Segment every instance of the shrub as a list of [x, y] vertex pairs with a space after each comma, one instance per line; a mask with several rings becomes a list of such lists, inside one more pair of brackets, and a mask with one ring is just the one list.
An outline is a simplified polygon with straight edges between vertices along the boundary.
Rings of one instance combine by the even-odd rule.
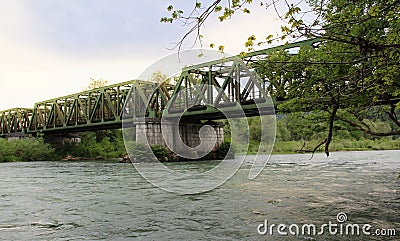
[[160, 161], [168, 161], [170, 156], [170, 151], [162, 146], [160, 145], [154, 145], [150, 147], [153, 153], [157, 158]]
[[131, 142], [127, 142], [126, 145], [127, 150], [130, 155], [131, 162], [132, 161], [144, 161], [144, 162], [153, 160], [154, 158], [151, 152], [152, 150], [148, 148], [149, 147], [143, 144], [133, 141], [129, 141]]
[[43, 138], [24, 138], [26, 139], [14, 140], [9, 141], [3, 138], [0, 142], [0, 162], [19, 161], [44, 161], [53, 160], [57, 159], [54, 149], [48, 144], [44, 142]]

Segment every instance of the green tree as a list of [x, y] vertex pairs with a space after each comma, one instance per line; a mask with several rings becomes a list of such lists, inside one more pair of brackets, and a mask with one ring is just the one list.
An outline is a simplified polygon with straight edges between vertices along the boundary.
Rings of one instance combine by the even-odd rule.
[[108, 83], [108, 81], [101, 78], [99, 79], [90, 78], [89, 84], [82, 89], [85, 90], [90, 90], [106, 86]]
[[[261, 43], [271, 44], [274, 39], [301, 39], [315, 37], [322, 39], [317, 48], [303, 48], [295, 55], [280, 50], [260, 61], [257, 70], [263, 78], [271, 83], [269, 90], [274, 99], [286, 101], [278, 106], [280, 112], [301, 112], [314, 113], [322, 118], [313, 124], [322, 127], [315, 129], [326, 136], [318, 146], [324, 145], [326, 154], [329, 155], [329, 147], [334, 134], [338, 132], [340, 126], [346, 126], [373, 136], [387, 136], [400, 135], [399, 103], [400, 93], [400, 34], [400, 1], [396, 0], [382, 1], [363, 0], [350, 3], [344, 0], [311, 0], [305, 7], [302, 1], [290, 3], [283, 1], [261, 1], [261, 7], [280, 9], [286, 5], [284, 12], [277, 12], [278, 16], [285, 22], [280, 35], [275, 36], [268, 33], [265, 42], [256, 42], [256, 36], [250, 36], [245, 44], [249, 50]], [[202, 39], [201, 28], [209, 17], [215, 15], [222, 21], [228, 20], [231, 16], [239, 11], [250, 13], [251, 7], [256, 7], [252, 0], [232, 0], [225, 2], [217, 0], [206, 6], [197, 0], [194, 9], [188, 16], [171, 5], [167, 10], [171, 12], [171, 16], [162, 18], [161, 22], [172, 22], [178, 20], [193, 21], [193, 26], [183, 37], [179, 44], [191, 33], [197, 33], [198, 41]], [[388, 126], [378, 128], [367, 123], [372, 116], [380, 116], [383, 121], [391, 121]]]
[[57, 159], [54, 149], [41, 138], [27, 138], [19, 140], [13, 140], [9, 141], [5, 139], [0, 138], [0, 162], [21, 161], [48, 161]]

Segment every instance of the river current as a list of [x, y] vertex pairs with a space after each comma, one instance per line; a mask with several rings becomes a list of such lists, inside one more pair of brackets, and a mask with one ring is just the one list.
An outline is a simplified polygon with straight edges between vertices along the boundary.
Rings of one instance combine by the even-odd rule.
[[[254, 180], [247, 180], [250, 164], [245, 164], [228, 182], [209, 192], [192, 195], [181, 195], [164, 191], [154, 186], [141, 177], [130, 163], [118, 163], [114, 161], [48, 162], [34, 162], [0, 163], [0, 240], [7, 240], [400, 240], [400, 151], [368, 151], [364, 152], [333, 152], [329, 158], [322, 154], [317, 154], [311, 159], [309, 154], [273, 155], [262, 173]], [[356, 224], [360, 226], [367, 224], [371, 226], [369, 234], [330, 233], [326, 227], [322, 233], [301, 233], [302, 224], [314, 224], [319, 232], [322, 225], [330, 222], [337, 225]], [[218, 161], [206, 161], [202, 162], [177, 162], [168, 164], [173, 170], [207, 170], [216, 165]], [[260, 234], [265, 228], [266, 225], [276, 224], [271, 233]], [[385, 231], [387, 236], [379, 236], [374, 232], [378, 229]], [[284, 234], [278, 233], [277, 227], [280, 223], [287, 227], [281, 230]], [[296, 224], [300, 229], [299, 233], [291, 234]], [[345, 215], [346, 219], [339, 222], [339, 215]], [[388, 235], [390, 230], [395, 230], [397, 235]]]

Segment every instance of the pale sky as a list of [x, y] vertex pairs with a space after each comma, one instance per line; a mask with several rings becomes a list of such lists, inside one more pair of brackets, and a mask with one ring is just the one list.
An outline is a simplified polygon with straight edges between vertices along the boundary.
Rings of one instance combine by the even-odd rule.
[[[168, 14], [166, 9], [170, 4], [189, 10], [195, 1], [182, 0], [160, 1], [126, 0], [0, 0], [0, 110], [16, 107], [32, 108], [35, 102], [79, 92], [88, 84], [91, 77], [97, 79], [102, 78], [113, 84], [134, 79], [140, 75], [144, 69], [159, 59], [177, 51], [168, 49], [181, 38], [187, 29], [178, 23], [174, 24], [160, 23], [160, 18]], [[226, 53], [235, 54], [245, 50], [244, 43], [249, 35], [255, 34], [260, 40], [270, 34], [279, 34], [281, 24], [275, 15], [266, 11], [255, 3], [251, 15], [237, 14], [231, 20], [221, 23], [215, 17], [207, 22], [203, 32], [205, 44], [214, 43], [224, 45]], [[191, 46], [193, 42], [188, 40], [184, 47]]]

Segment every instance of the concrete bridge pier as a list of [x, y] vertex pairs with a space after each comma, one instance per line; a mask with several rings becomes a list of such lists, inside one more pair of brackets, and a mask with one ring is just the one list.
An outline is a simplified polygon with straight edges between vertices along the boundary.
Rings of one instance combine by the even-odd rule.
[[19, 140], [32, 137], [33, 136], [29, 134], [19, 133], [12, 133], [5, 135], [5, 138], [10, 141], [15, 140]]
[[[140, 143], [145, 143], [146, 137], [149, 145], [161, 145], [166, 148], [168, 147], [163, 137], [163, 135], [167, 138], [168, 143], [173, 146], [174, 152], [178, 152], [186, 150], [185, 145], [194, 148], [196, 147], [197, 155], [207, 154], [210, 147], [208, 144], [215, 142], [215, 144], [212, 148], [212, 152], [216, 152], [220, 148], [224, 141], [224, 125], [220, 122], [211, 122], [211, 121], [204, 123], [197, 122], [197, 123], [181, 122], [179, 123], [171, 121], [164, 123], [164, 133], [162, 133], [161, 122], [159, 118], [151, 118], [143, 122], [135, 123], [136, 129], [136, 141]], [[206, 129], [202, 130], [202, 140], [206, 143], [201, 144], [200, 133], [200, 129], [206, 125], [212, 127], [212, 129]]]
[[60, 145], [67, 144], [74, 144], [81, 143], [81, 137], [77, 134], [71, 133], [67, 133], [69, 134], [64, 134], [50, 135], [52, 134], [46, 135], [44, 137], [46, 142], [54, 144], [62, 144]]

